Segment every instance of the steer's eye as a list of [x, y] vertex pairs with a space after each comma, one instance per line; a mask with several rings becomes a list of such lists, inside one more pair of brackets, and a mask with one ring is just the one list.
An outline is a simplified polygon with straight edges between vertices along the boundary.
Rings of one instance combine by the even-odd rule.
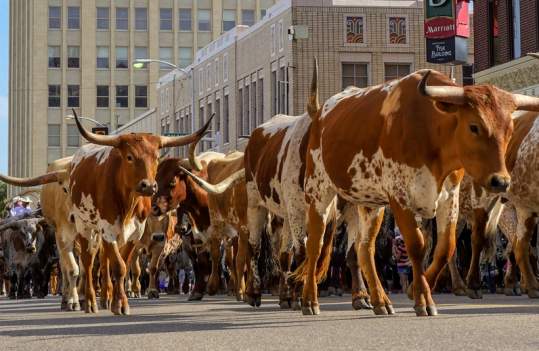
[[479, 135], [479, 127], [476, 125], [473, 124], [469, 126], [470, 130], [471, 133], [475, 135]]
[[129, 162], [133, 162], [133, 156], [131, 155], [127, 155], [127, 161]]

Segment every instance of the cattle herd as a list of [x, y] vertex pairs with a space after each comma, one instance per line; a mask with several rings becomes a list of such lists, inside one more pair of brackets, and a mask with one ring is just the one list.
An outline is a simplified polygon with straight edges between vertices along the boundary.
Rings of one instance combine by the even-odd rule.
[[[101, 308], [118, 315], [130, 313], [128, 296], [141, 297], [139, 277], [146, 270], [149, 274], [148, 298], [159, 297], [156, 275], [163, 263], [181, 251], [190, 258], [195, 278], [188, 299], [200, 301], [205, 293], [216, 294], [222, 286], [222, 272], [227, 271], [227, 286], [239, 300], [258, 307], [270, 275], [278, 292], [280, 308], [300, 309], [304, 315], [319, 315], [319, 285], [343, 265], [349, 266], [353, 308], [372, 309], [376, 315], [396, 313], [380, 279], [380, 245], [376, 245], [379, 232], [384, 232], [389, 216], [402, 233], [414, 277], [408, 291], [417, 316], [436, 316], [437, 309], [431, 293], [447, 265], [451, 273], [454, 293], [481, 298], [480, 260], [492, 254], [493, 240], [500, 231], [508, 241], [507, 258], [512, 264], [506, 275], [505, 292], [513, 293], [518, 268], [522, 287], [529, 297], [538, 298], [537, 261], [532, 245], [539, 209], [539, 98], [507, 92], [491, 85], [457, 86], [450, 78], [433, 70], [420, 70], [405, 77], [368, 88], [349, 87], [320, 104], [318, 96], [318, 66], [315, 59], [306, 112], [300, 116], [277, 115], [253, 130], [244, 152], [195, 154], [196, 146], [208, 130], [211, 119], [198, 131], [188, 136], [168, 137], [140, 133], [106, 136], [89, 133], [74, 114], [77, 127], [87, 142], [73, 156], [52, 162], [47, 174], [33, 178], [17, 178], [0, 175], [2, 181], [20, 187], [42, 186], [39, 213], [4, 220], [0, 226], [3, 262], [0, 271], [10, 282], [10, 297], [45, 296], [56, 284], [53, 277], [61, 276], [62, 309], [98, 312], [97, 289]], [[458, 236], [464, 226], [471, 226], [471, 258], [467, 275], [463, 280], [456, 266], [455, 249]], [[160, 158], [160, 149], [189, 145], [189, 158]], [[427, 244], [431, 235], [435, 239], [432, 249]], [[178, 284], [171, 272], [170, 285]], [[148, 261], [141, 270], [142, 256]]]

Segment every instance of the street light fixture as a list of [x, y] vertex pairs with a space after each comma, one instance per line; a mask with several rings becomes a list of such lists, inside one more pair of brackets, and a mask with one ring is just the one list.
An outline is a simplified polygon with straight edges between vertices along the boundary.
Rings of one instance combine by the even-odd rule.
[[186, 69], [180, 68], [174, 64], [166, 61], [154, 59], [136, 59], [132, 62], [133, 68], [138, 69], [143, 68], [146, 63], [150, 63], [154, 62], [166, 65], [174, 69], [176, 69], [187, 75], [190, 73], [185, 70]]

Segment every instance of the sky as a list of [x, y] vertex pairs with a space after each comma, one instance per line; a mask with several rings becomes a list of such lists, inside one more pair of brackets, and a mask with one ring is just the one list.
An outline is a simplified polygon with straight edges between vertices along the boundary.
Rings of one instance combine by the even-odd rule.
[[8, 156], [8, 87], [9, 65], [9, 0], [0, 0], [0, 173], [7, 174]]

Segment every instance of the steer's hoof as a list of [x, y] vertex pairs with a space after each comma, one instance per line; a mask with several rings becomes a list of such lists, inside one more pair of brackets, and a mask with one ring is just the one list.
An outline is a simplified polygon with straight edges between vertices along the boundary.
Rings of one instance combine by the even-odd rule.
[[437, 316], [438, 314], [437, 307], [435, 305], [431, 305], [426, 307], [426, 310], [429, 316]]
[[297, 311], [301, 310], [301, 304], [299, 300], [297, 298], [296, 300], [292, 300], [291, 302], [291, 306], [292, 310]]
[[[61, 311], [68, 311], [68, 305], [67, 301], [62, 300], [61, 303]], [[12, 298], [11, 296], [8, 298]]]
[[469, 298], [474, 299], [482, 299], [482, 294], [481, 290], [477, 289], [479, 290], [470, 289], [466, 289], [466, 294]]
[[189, 296], [188, 301], [198, 301], [202, 300], [203, 296], [203, 294], [198, 292], [194, 292]]
[[395, 315], [395, 311], [392, 305], [391, 304], [387, 304], [389, 305], [386, 305], [386, 309], [388, 313], [388, 315]]
[[239, 302], [245, 302], [244, 297], [244, 295], [240, 293], [239, 293], [234, 296], [236, 296], [236, 300]]
[[93, 303], [94, 304], [86, 304], [85, 309], [85, 313], [98, 313], [98, 308], [97, 304]]
[[128, 298], [134, 298], [134, 293], [132, 291], [128, 291], [126, 295], [127, 295]]
[[121, 314], [124, 315], [130, 315], [130, 309], [129, 305], [126, 305], [121, 307]]
[[320, 313], [320, 308], [318, 304], [308, 303], [307, 304], [307, 305], [301, 307], [302, 313], [304, 315], [319, 315]]
[[453, 294], [456, 296], [467, 296], [467, 289], [463, 288], [458, 288], [453, 290]]
[[373, 311], [375, 315], [388, 315], [388, 312], [385, 305], [380, 305], [382, 306], [375, 306], [373, 307]]
[[290, 309], [291, 307], [291, 300], [289, 299], [284, 299], [279, 301], [279, 305], [281, 309]]
[[539, 290], [531, 288], [529, 288], [527, 293], [529, 298], [539, 298]]
[[157, 290], [150, 290], [147, 295], [148, 299], [159, 299], [159, 294]]
[[261, 303], [261, 295], [257, 294], [259, 295], [248, 295], [247, 298], [247, 302], [250, 306], [255, 307], [260, 307]]
[[74, 302], [72, 305], [72, 311], [81, 311], [81, 306], [79, 302]]
[[414, 310], [416, 314], [416, 316], [423, 317], [424, 317], [429, 315], [427, 311], [427, 307], [425, 306], [414, 306]]
[[135, 293], [134, 294], [134, 298], [138, 299], [142, 297], [141, 293], [139, 292]]
[[352, 302], [352, 306], [354, 310], [368, 309], [372, 309], [373, 308], [371, 304], [369, 302], [367, 298], [365, 298], [355, 297]]

